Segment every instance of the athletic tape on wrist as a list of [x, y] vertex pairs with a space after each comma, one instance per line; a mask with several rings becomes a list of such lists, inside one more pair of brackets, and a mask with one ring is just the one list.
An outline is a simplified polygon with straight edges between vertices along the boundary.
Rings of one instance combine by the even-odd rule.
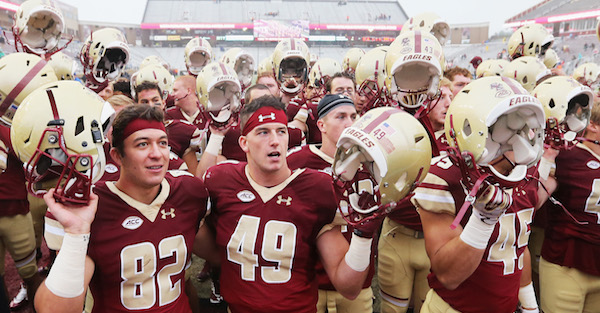
[[85, 263], [90, 234], [73, 234], [65, 233], [60, 251], [55, 260], [45, 281], [46, 287], [54, 294], [60, 297], [67, 298], [73, 298], [81, 295], [84, 291]]
[[222, 143], [224, 139], [224, 135], [211, 134], [210, 138], [205, 149], [205, 153], [208, 153], [217, 156], [220, 152], [222, 147]]
[[348, 266], [352, 269], [358, 272], [362, 272], [368, 268], [370, 261], [371, 250], [372, 238], [366, 238], [360, 237], [353, 233], [349, 248], [345, 256], [345, 261]]
[[532, 283], [529, 283], [527, 286], [520, 287], [518, 295], [519, 301], [521, 304], [522, 309], [526, 310], [526, 312], [539, 312], [538, 306], [537, 302], [534, 288]]
[[297, 120], [303, 123], [306, 123], [308, 116], [308, 109], [305, 107], [301, 107], [297, 113], [294, 118], [294, 120]]
[[476, 212], [473, 212], [470, 217], [461, 234], [460, 235], [460, 239], [467, 244], [477, 249], [485, 249], [492, 234], [496, 224], [490, 225], [484, 222], [474, 214]]

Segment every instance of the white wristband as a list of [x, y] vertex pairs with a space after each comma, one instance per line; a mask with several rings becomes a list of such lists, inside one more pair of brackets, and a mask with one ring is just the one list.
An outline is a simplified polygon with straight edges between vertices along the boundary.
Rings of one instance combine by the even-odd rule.
[[372, 238], [365, 238], [357, 236], [353, 232], [349, 248], [345, 256], [345, 261], [348, 266], [352, 269], [358, 272], [361, 272], [367, 269], [369, 265], [371, 256], [371, 252]]
[[539, 164], [538, 169], [539, 174], [541, 179], [546, 180], [547, 180], [550, 175], [552, 172], [553, 167], [555, 167], [555, 162], [542, 157]]
[[224, 141], [224, 137], [223, 135], [211, 134], [210, 138], [205, 149], [205, 153], [208, 153], [216, 156], [219, 155], [222, 145], [223, 139]]
[[301, 122], [302, 123], [306, 123], [308, 116], [308, 109], [304, 106], [302, 106], [297, 113], [294, 118], [294, 120], [297, 120]]
[[85, 264], [86, 255], [89, 241], [90, 234], [73, 234], [65, 233], [62, 245], [58, 254], [45, 281], [46, 287], [54, 294], [60, 297], [67, 298], [73, 298], [83, 294], [84, 290]]
[[520, 288], [518, 295], [519, 301], [524, 312], [539, 312], [538, 306], [536, 298], [535, 291], [533, 287], [533, 283], [529, 283], [529, 284]]
[[460, 239], [467, 244], [477, 249], [485, 249], [492, 234], [496, 224], [490, 225], [484, 222], [474, 214], [476, 212], [473, 212], [470, 217], [461, 234], [460, 235]]

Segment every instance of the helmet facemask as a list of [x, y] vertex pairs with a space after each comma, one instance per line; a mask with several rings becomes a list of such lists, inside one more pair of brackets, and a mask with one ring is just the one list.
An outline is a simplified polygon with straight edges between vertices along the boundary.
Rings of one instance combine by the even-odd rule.
[[385, 91], [385, 87], [379, 88], [378, 83], [376, 78], [374, 79], [368, 79], [363, 81], [359, 87], [357, 91], [358, 94], [367, 98], [367, 101], [364, 105], [363, 111], [365, 112], [373, 108], [384, 106], [390, 106], [391, 102], [387, 96]]
[[227, 126], [236, 120], [236, 116], [240, 109], [240, 92], [241, 94], [240, 86], [233, 82], [227, 81], [220, 81], [208, 89], [208, 112], [212, 120], [212, 123], [218, 127]]
[[441, 68], [438, 62], [434, 60], [431, 56], [426, 56], [432, 60], [428, 61], [414, 60], [396, 62], [392, 68], [392, 87], [397, 88], [391, 92], [397, 92], [397, 98], [399, 103], [406, 108], [415, 109], [424, 106], [426, 100], [431, 100], [437, 97], [441, 73]]
[[299, 92], [306, 81], [308, 74], [308, 66], [304, 58], [297, 56], [299, 57], [288, 57], [283, 59], [279, 67], [279, 72], [277, 76], [282, 89], [285, 93], [290, 94], [295, 94]]

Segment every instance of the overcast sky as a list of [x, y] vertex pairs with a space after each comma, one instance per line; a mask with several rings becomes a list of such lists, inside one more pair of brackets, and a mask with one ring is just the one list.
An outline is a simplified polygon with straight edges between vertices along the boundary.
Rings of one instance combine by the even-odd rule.
[[[457, 24], [490, 22], [490, 36], [502, 29], [503, 21], [507, 19], [542, 1], [543, 0], [504, 0], [500, 1], [478, 0], [399, 0], [402, 6], [409, 17], [425, 11], [433, 11], [445, 19], [450, 24]], [[101, 5], [97, 2], [78, 0], [59, 0], [65, 3], [78, 7], [80, 20], [87, 21], [95, 21], [109, 23], [117, 23], [138, 24], [142, 22], [146, 0], [101, 0]]]

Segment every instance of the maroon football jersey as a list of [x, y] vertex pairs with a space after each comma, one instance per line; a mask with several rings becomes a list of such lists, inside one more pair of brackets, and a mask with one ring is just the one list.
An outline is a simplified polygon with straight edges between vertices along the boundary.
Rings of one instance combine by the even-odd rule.
[[[109, 152], [111, 148], [110, 144], [107, 140], [103, 145], [106, 161], [105, 170], [103, 175], [99, 181], [118, 181], [120, 174], [119, 168], [116, 162], [112, 158]], [[183, 170], [187, 169], [187, 165], [184, 166], [185, 162], [171, 151], [169, 161], [168, 170]]]
[[170, 108], [166, 110], [165, 115], [165, 120], [179, 120], [186, 121], [194, 125], [199, 129], [202, 130], [207, 128], [209, 119], [208, 119], [200, 108], [196, 116], [189, 116], [183, 112], [180, 108], [175, 106]]
[[[321, 143], [321, 133], [316, 123], [318, 118], [317, 111], [318, 103], [309, 101], [308, 105], [308, 117], [306, 121], [307, 128], [308, 130], [306, 139], [308, 144], [316, 144]], [[296, 103], [290, 102], [286, 109], [288, 120], [288, 122], [293, 120], [295, 116], [298, 112], [300, 108]]]
[[166, 120], [165, 123], [166, 130], [171, 151], [181, 158], [189, 151], [200, 151], [200, 146], [204, 133], [189, 122], [180, 120]]
[[[537, 184], [536, 180], [531, 180], [521, 188], [512, 189], [513, 203], [497, 223], [484, 253], [480, 264], [473, 274], [454, 290], [447, 290], [432, 271], [428, 277], [430, 286], [449, 304], [455, 309], [462, 312], [513, 312], [518, 304], [518, 293], [523, 265], [523, 252], [527, 246], [531, 223], [537, 199]], [[418, 208], [438, 213], [456, 214], [463, 204], [467, 193], [460, 182], [462, 176], [460, 170], [452, 164], [448, 157], [437, 157], [432, 161], [432, 165], [423, 183], [415, 190], [415, 194], [412, 200]], [[460, 224], [464, 227], [471, 213], [470, 208]]]
[[557, 205], [547, 205], [547, 224], [545, 230], [545, 238], [542, 249], [542, 256], [545, 260], [559, 265], [577, 269], [589, 274], [600, 276], [600, 157], [585, 145], [579, 144], [571, 150], [560, 152], [556, 159], [556, 171], [555, 176], [558, 182], [558, 188], [554, 195], [574, 217], [578, 221], [588, 223], [584, 225], [577, 224], [574, 219], [570, 217]]
[[[320, 151], [318, 145], [304, 145], [306, 146], [296, 148], [290, 151], [287, 157], [288, 167], [293, 170], [301, 168], [308, 168], [323, 171], [331, 175], [332, 172], [333, 158]], [[319, 284], [319, 289], [324, 290], [335, 290], [335, 289], [324, 268], [321, 262], [318, 260], [316, 268], [317, 279]], [[368, 275], [363, 285], [363, 289], [371, 286], [373, 276], [375, 272], [374, 263], [374, 254], [377, 249], [377, 240], [373, 240], [371, 249], [372, 252]], [[353, 229], [350, 225], [344, 225], [341, 230], [344, 236], [349, 243], [351, 241]]]
[[246, 171], [246, 163], [235, 163], [227, 162], [208, 168], [205, 178], [211, 201], [211, 213], [208, 220], [216, 230], [216, 239], [221, 259], [221, 291], [232, 312], [316, 312], [317, 286], [315, 278], [315, 262], [319, 258], [316, 244], [318, 235], [332, 223], [336, 214], [336, 206], [330, 175], [309, 169], [295, 170], [288, 179], [280, 184], [269, 188], [260, 186], [249, 177]]
[[99, 198], [97, 213], [92, 224], [88, 254], [95, 263], [95, 271], [90, 283], [90, 287], [94, 300], [93, 312], [190, 312], [188, 299], [185, 293], [185, 267], [191, 258], [193, 241], [201, 220], [206, 212], [207, 194], [202, 181], [188, 173], [182, 171], [175, 173], [168, 173], [161, 184], [161, 190], [155, 200], [149, 205], [138, 202], [117, 189], [113, 182], [99, 182], [94, 189]]
[[7, 151], [6, 169], [0, 173], [0, 207], [2, 208], [0, 211], [0, 217], [11, 216], [22, 214], [27, 214], [29, 211], [29, 203], [27, 199], [26, 182], [22, 162], [15, 156], [10, 139], [10, 128], [0, 124], [0, 141], [2, 141], [6, 147]]

